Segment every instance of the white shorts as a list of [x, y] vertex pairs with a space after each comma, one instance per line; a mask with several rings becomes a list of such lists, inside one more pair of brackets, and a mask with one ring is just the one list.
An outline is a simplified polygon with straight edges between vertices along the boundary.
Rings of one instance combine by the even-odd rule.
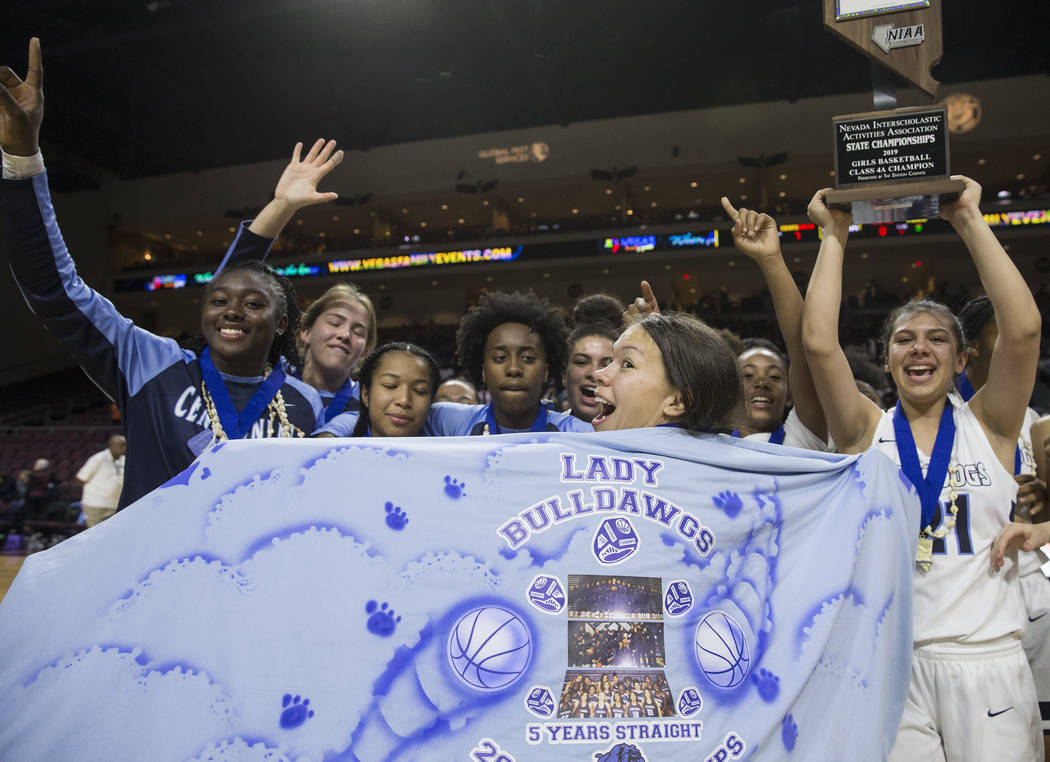
[[940, 641], [916, 646], [913, 652], [911, 678], [906, 705], [897, 737], [889, 758], [890, 762], [935, 762], [1042, 761], [1044, 757], [1039, 715], [1031, 672], [1017, 634], [971, 645]]
[[1042, 570], [1038, 569], [1032, 573], [1020, 577], [1020, 584], [1028, 619], [1022, 644], [1032, 672], [1038, 701], [1044, 734], [1050, 735], [1050, 581], [1043, 575]]

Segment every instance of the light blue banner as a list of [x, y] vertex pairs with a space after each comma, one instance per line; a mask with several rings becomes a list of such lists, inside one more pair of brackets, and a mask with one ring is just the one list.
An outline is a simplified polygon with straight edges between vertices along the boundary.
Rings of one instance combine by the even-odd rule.
[[105, 523], [28, 559], [0, 608], [0, 758], [7, 760], [232, 760], [634, 761], [884, 759], [892, 744], [907, 691], [911, 646], [911, 581], [919, 503], [892, 463], [880, 454], [840, 457], [662, 428], [607, 434], [551, 434], [412, 440], [235, 441], [205, 453], [194, 467]]

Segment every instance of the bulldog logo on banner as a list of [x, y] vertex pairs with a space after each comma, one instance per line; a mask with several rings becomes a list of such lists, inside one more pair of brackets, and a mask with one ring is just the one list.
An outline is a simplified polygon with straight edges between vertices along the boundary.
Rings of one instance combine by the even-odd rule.
[[229, 443], [206, 451], [192, 468], [110, 520], [45, 552], [30, 556], [0, 608], [1, 687], [7, 706], [0, 733], [2, 759], [275, 760], [669, 761], [818, 759], [827, 748], [851, 748], [881, 759], [892, 745], [906, 696], [911, 648], [911, 575], [919, 504], [891, 461], [876, 453], [843, 458], [666, 428], [604, 434], [535, 434], [432, 440], [257, 440]]

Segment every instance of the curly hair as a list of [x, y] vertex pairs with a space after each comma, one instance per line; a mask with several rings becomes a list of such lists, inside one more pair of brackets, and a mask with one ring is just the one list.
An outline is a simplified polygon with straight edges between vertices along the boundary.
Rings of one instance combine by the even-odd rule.
[[615, 342], [622, 331], [623, 314], [626, 308], [619, 300], [609, 294], [597, 293], [581, 298], [576, 304], [573, 311], [574, 327], [568, 341], [568, 346], [573, 348], [579, 340], [588, 336], [601, 336]]
[[271, 294], [282, 307], [282, 311], [287, 321], [287, 326], [284, 332], [276, 337], [270, 349], [267, 360], [270, 365], [276, 367], [282, 356], [292, 367], [300, 367], [300, 358], [297, 342], [301, 313], [297, 302], [296, 291], [290, 280], [259, 260], [242, 260], [226, 266], [208, 285], [207, 290], [213, 289], [221, 276], [240, 270], [245, 270], [262, 275], [270, 282]]
[[490, 292], [482, 296], [481, 301], [462, 318], [456, 335], [457, 353], [460, 362], [470, 375], [475, 384], [481, 385], [485, 343], [490, 333], [498, 326], [509, 323], [517, 323], [525, 325], [538, 334], [544, 347], [550, 377], [560, 378], [564, 371], [568, 360], [568, 329], [563, 319], [545, 298], [541, 298], [532, 293], [520, 293]]

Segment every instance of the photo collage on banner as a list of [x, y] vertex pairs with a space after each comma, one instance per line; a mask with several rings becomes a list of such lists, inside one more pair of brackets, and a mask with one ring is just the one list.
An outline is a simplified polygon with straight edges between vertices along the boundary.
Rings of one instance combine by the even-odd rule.
[[557, 712], [560, 719], [598, 719], [674, 717], [674, 703], [664, 671], [666, 665], [661, 578], [652, 577], [631, 577], [619, 575], [568, 575], [568, 664]]

